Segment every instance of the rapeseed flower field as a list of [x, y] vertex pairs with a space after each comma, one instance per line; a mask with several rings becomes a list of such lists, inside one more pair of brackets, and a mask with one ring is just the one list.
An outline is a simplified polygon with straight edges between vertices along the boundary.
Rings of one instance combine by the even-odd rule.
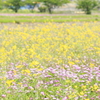
[[100, 23], [98, 22], [71, 23], [70, 24], [64, 23], [53, 23], [49, 22], [45, 24], [39, 24], [33, 27], [31, 27], [27, 25], [23, 27], [20, 25], [14, 28], [5, 26], [4, 28], [0, 30], [0, 100], [100, 100]]

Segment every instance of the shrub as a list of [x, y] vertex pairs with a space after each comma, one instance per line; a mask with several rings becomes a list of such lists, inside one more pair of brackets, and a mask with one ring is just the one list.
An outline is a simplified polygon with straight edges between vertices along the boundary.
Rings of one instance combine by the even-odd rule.
[[40, 12], [46, 12], [47, 8], [45, 7], [40, 7], [38, 8]]

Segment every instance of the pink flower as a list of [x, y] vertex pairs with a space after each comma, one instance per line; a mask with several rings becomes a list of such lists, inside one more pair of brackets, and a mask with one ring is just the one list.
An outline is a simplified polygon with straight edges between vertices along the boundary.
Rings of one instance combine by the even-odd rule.
[[65, 97], [61, 100], [67, 100], [68, 98], [69, 97]]
[[45, 95], [45, 93], [43, 92], [40, 93], [43, 95]]
[[30, 98], [30, 100], [33, 100], [33, 98]]
[[7, 93], [11, 93], [11, 91], [7, 91]]
[[2, 94], [2, 97], [5, 98], [7, 96], [4, 94]]
[[44, 98], [44, 100], [48, 100], [50, 98]]

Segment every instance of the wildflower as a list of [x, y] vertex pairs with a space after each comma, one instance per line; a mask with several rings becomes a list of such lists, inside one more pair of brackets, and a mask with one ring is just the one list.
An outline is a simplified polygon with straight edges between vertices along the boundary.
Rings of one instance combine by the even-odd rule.
[[6, 83], [9, 87], [14, 81], [15, 80], [7, 80]]
[[83, 84], [81, 88], [83, 89], [84, 92], [86, 90], [86, 86], [84, 85]]
[[87, 99], [83, 99], [86, 100], [90, 100], [88, 97]]
[[98, 85], [95, 85], [92, 87], [96, 90], [99, 88]]
[[66, 83], [71, 83], [71, 80], [66, 80]]
[[77, 90], [78, 86], [77, 85], [74, 86]]
[[4, 94], [2, 94], [2, 97], [5, 98], [7, 96]]
[[35, 66], [39, 64], [39, 62], [37, 61], [32, 61], [30, 64], [30, 66], [34, 66], [35, 64]]
[[45, 95], [45, 93], [43, 92], [40, 93], [43, 95]]
[[71, 65], [74, 65], [76, 63], [69, 61], [71, 62], [67, 62]]
[[48, 100], [50, 98], [44, 98], [44, 100]]
[[29, 100], [33, 100], [33, 98], [29, 98]]
[[28, 69], [20, 71], [23, 73], [21, 74], [30, 74], [32, 72]]
[[42, 69], [44, 68], [40, 68], [36, 70], [41, 71], [44, 70]]
[[92, 91], [97, 91], [99, 87], [98, 86], [98, 85], [93, 84], [95, 85], [91, 86]]
[[91, 62], [90, 67], [94, 67], [96, 66], [92, 63]]
[[65, 97], [61, 100], [67, 100], [68, 98], [69, 97]]
[[83, 90], [81, 93], [80, 91], [80, 95], [84, 95], [84, 94]]
[[16, 66], [16, 68], [20, 68], [25, 67], [23, 65], [20, 65]]

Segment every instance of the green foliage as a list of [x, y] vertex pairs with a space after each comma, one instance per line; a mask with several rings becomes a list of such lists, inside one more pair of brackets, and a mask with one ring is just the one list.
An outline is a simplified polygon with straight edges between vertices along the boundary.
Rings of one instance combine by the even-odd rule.
[[0, 0], [0, 10], [4, 9], [3, 8], [3, 2], [4, 1]]
[[48, 9], [49, 13], [52, 13], [52, 9], [57, 6], [60, 6], [69, 2], [69, 0], [35, 0], [38, 2], [42, 2]]
[[38, 8], [40, 12], [46, 12], [47, 7], [40, 7]]
[[37, 7], [35, 6], [39, 3], [34, 1], [36, 0], [25, 0], [25, 4], [28, 5], [30, 5], [30, 8], [29, 8], [32, 13], [35, 12], [33, 11], [34, 7]]
[[7, 0], [4, 2], [6, 7], [10, 9], [11, 9], [17, 13], [20, 8], [20, 7], [25, 5], [25, 2], [21, 0]]
[[100, 0], [98, 2], [98, 4], [97, 8], [100, 9]]
[[36, 0], [25, 0], [25, 4], [32, 5], [34, 6], [38, 3], [34, 1]]
[[85, 11], [86, 14], [91, 14], [91, 10], [92, 10], [96, 7], [98, 6], [98, 0], [78, 0], [76, 1], [77, 5], [78, 10], [79, 9], [83, 9], [81, 10]]

